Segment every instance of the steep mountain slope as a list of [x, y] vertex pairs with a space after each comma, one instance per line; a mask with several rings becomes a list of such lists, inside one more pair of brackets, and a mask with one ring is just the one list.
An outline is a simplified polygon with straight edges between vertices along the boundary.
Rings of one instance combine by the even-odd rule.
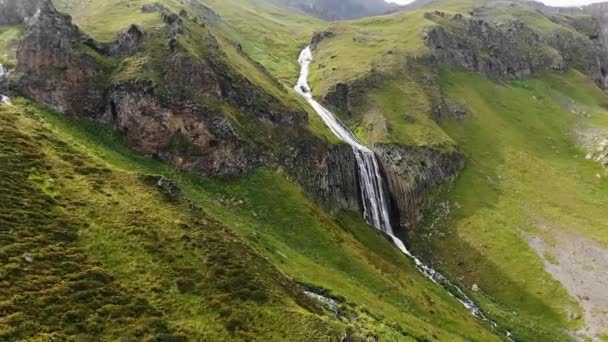
[[4, 285], [0, 337], [5, 340], [49, 338], [85, 340], [127, 338], [181, 339], [175, 330], [192, 338], [213, 339], [228, 339], [231, 335], [243, 338], [275, 339], [281, 333], [297, 337], [299, 333], [286, 330], [294, 318], [310, 328], [297, 330], [305, 334], [300, 339], [317, 339], [324, 335], [338, 336], [337, 326], [323, 322], [316, 314], [323, 312], [297, 286], [241, 241], [227, 228], [193, 205], [189, 205], [169, 186], [161, 186], [163, 178], [128, 172], [93, 156], [81, 145], [60, 131], [52, 130], [41, 115], [49, 114], [23, 104], [16, 107], [3, 106], [0, 110], [2, 121], [3, 222], [2, 267]]
[[[40, 218], [53, 235], [53, 253], [78, 253], [84, 272], [94, 267], [117, 297], [90, 301], [89, 292], [100, 291], [89, 277], [64, 289], [60, 280], [72, 276], [63, 259], [55, 260], [37, 239], [26, 246], [19, 243], [20, 234], [32, 234], [27, 220], [14, 220], [19, 209], [6, 206], [5, 248], [6, 303], [1, 318], [3, 339], [34, 338], [113, 339], [117, 336], [131, 336], [135, 339], [270, 340], [324, 340], [381, 338], [391, 340], [418, 340], [434, 338], [454, 340], [498, 340], [490, 326], [474, 317], [443, 289], [427, 281], [384, 237], [358, 219], [358, 199], [341, 191], [328, 195], [323, 189], [334, 187], [344, 189], [344, 178], [327, 173], [325, 179], [305, 171], [305, 159], [323, 152], [323, 146], [344, 155], [345, 160], [325, 158], [310, 164], [311, 168], [344, 167], [355, 174], [349, 150], [326, 140], [323, 126], [316, 133], [312, 123], [293, 130], [266, 115], [296, 116], [300, 113], [262, 109], [267, 98], [273, 105], [302, 110], [285, 89], [227, 39], [206, 30], [211, 25], [189, 11], [176, 16], [168, 7], [154, 5], [124, 28], [115, 40], [103, 41], [113, 26], [96, 24], [97, 17], [83, 20], [91, 25], [91, 36], [70, 23], [70, 19], [45, 2], [41, 11], [28, 20], [17, 55], [16, 68], [9, 71], [12, 89], [79, 119], [69, 120], [17, 98], [13, 107], [2, 105], [3, 136], [9, 187], [7, 204], [24, 193], [55, 203], [49, 209], [57, 214]], [[285, 178], [286, 168], [246, 170], [226, 166], [223, 156], [210, 163], [209, 149], [231, 147], [226, 139], [198, 147], [186, 137], [172, 139], [171, 133], [205, 132], [201, 139], [209, 139], [206, 125], [225, 128], [219, 133], [269, 141], [270, 145], [239, 140], [245, 148], [288, 149], [290, 164], [329, 207], [355, 207], [355, 211], [329, 215]], [[118, 22], [145, 6], [106, 6], [106, 1], [64, 4], [68, 6], [92, 6], [100, 17], [108, 10]], [[157, 160], [162, 158], [187, 171], [232, 174], [231, 180], [181, 174]], [[47, 322], [39, 313], [64, 309], [53, 304], [58, 301], [77, 312]], [[69, 237], [59, 234], [60, 219], [71, 220]], [[299, 143], [304, 152], [295, 151], [292, 144], [300, 135], [307, 138]], [[26, 299], [41, 293], [54, 292], [39, 302]], [[38, 163], [40, 168], [18, 167], [23, 162]], [[128, 150], [124, 144], [149, 155], [144, 157]], [[88, 13], [86, 7], [72, 7], [75, 12]], [[54, 270], [55, 277], [44, 273], [44, 268]], [[206, 160], [200, 164], [191, 164], [187, 160]], [[254, 104], [239, 96], [249, 94]], [[287, 142], [276, 137], [289, 133]], [[130, 308], [131, 301], [139, 305], [134, 312]], [[19, 305], [24, 295], [28, 306]], [[38, 206], [31, 213], [44, 212]], [[318, 302], [319, 295], [330, 296]], [[236, 156], [231, 150], [224, 157]]]
[[[583, 336], [598, 340], [606, 334], [601, 269], [607, 245], [605, 220], [606, 108], [606, 48], [602, 41], [603, 22], [577, 10], [566, 12], [520, 1], [438, 0], [412, 11], [346, 22], [326, 23], [280, 2], [245, 0], [164, 0], [159, 2], [107, 0], [57, 0], [58, 11], [48, 1], [12, 2], [12, 8], [26, 23], [1, 18], [0, 40], [12, 90], [56, 111], [16, 97], [14, 107], [1, 105], [4, 179], [8, 191], [0, 212], [8, 230], [1, 234], [6, 298], [0, 316], [0, 334], [8, 339], [54, 336], [58, 338], [91, 339], [131, 336], [135, 339], [250, 340], [497, 340], [507, 335], [514, 340], [567, 340]], [[350, 147], [339, 142], [292, 89], [298, 74], [297, 54], [310, 42], [314, 50], [311, 79], [313, 90], [380, 157], [393, 205], [393, 220], [414, 251], [464, 289], [495, 324], [474, 317], [441, 287], [428, 281], [381, 234], [363, 222], [355, 160]], [[32, 232], [30, 220], [48, 228], [44, 236]], [[45, 313], [55, 310], [69, 313], [49, 321]], [[51, 252], [36, 237], [52, 241]]]
[[[119, 136], [95, 122], [69, 120], [19, 100], [14, 107], [0, 106], [5, 163], [1, 163], [7, 183], [3, 208], [12, 203], [16, 210], [4, 212], [3, 279], [12, 285], [3, 288], [8, 299], [1, 319], [3, 339], [32, 338], [46, 334], [60, 338], [109, 338], [124, 336], [168, 338], [172, 335], [193, 339], [296, 340], [381, 337], [396, 340], [417, 340], [426, 338], [494, 340], [493, 335], [444, 291], [423, 279], [406, 259], [390, 247], [390, 243], [353, 216], [343, 215], [336, 221], [302, 196], [299, 190], [275, 172], [263, 170], [237, 181], [224, 181], [181, 174], [159, 162], [130, 152]], [[322, 305], [305, 296], [304, 289], [333, 297], [339, 307], [322, 309]], [[275, 269], [269, 261], [308, 285], [300, 286]], [[31, 231], [31, 221], [48, 228], [48, 237]], [[66, 311], [51, 322], [43, 320], [46, 311]], [[93, 270], [68, 268], [71, 262]], [[64, 310], [51, 303], [58, 301], [72, 310]], [[31, 203], [28, 211], [20, 211], [21, 203]], [[42, 292], [40, 300], [27, 300]], [[178, 181], [152, 175], [164, 174]], [[92, 294], [105, 295], [93, 301]], [[254, 248], [240, 241], [245, 238]], [[33, 205], [39, 202], [48, 209]]]
[[[447, 94], [470, 110], [470, 116], [461, 121], [447, 120], [442, 127], [462, 146], [469, 159], [469, 165], [451, 191], [443, 196], [436, 220], [431, 223], [431, 228], [414, 233], [431, 242], [432, 250], [421, 244], [418, 250], [443, 261], [451, 273], [461, 275], [470, 286], [477, 285], [480, 296], [488, 295], [511, 307], [516, 307], [529, 316], [575, 328], [583, 328], [580, 332], [596, 339], [607, 331], [601, 262], [608, 254], [608, 231], [603, 217], [608, 198], [606, 171], [589, 154], [603, 149], [600, 144], [605, 140], [608, 97], [589, 80], [579, 73], [572, 71], [564, 75], [551, 76], [499, 86], [475, 76], [457, 73], [444, 73], [442, 78]], [[594, 135], [595, 143], [585, 149], [581, 140]], [[597, 253], [587, 259], [586, 251], [597, 247]], [[585, 311], [580, 313], [575, 305], [580, 305]], [[574, 241], [581, 241], [577, 248]]]

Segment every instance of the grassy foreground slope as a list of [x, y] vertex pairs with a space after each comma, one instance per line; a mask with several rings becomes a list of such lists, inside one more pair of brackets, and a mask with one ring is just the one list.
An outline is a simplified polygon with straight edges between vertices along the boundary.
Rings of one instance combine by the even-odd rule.
[[[441, 82], [448, 95], [469, 109], [471, 113], [463, 121], [444, 121], [442, 127], [462, 148], [469, 160], [468, 165], [451, 190], [443, 195], [434, 219], [426, 229], [416, 232], [419, 239], [430, 241], [430, 246], [421, 242], [417, 249], [440, 263], [450, 273], [460, 278], [471, 288], [475, 283], [481, 290], [477, 293], [480, 301], [491, 300], [518, 311], [519, 315], [513, 315], [499, 306], [487, 307], [495, 314], [516, 321], [524, 319], [541, 326], [554, 325], [576, 330], [588, 324], [579, 306], [584, 300], [570, 296], [563, 285], [556, 281], [545, 269], [545, 263], [558, 263], [553, 255], [539, 255], [529, 244], [530, 238], [537, 237], [558, 248], [571, 248], [557, 237], [564, 233], [583, 238], [604, 248], [608, 248], [608, 225], [605, 219], [605, 209], [608, 204], [608, 185], [605, 172], [599, 164], [586, 158], [588, 151], [577, 145], [575, 132], [608, 127], [607, 96], [584, 76], [574, 70], [564, 75], [548, 75], [542, 78], [499, 85], [475, 75], [453, 72], [442, 72]], [[583, 283], [594, 279], [578, 279]]]
[[340, 336], [341, 324], [324, 319], [320, 308], [303, 294], [297, 285], [286, 278], [267, 261], [238, 239], [233, 232], [217, 221], [183, 201], [172, 200], [154, 187], [156, 179], [123, 170], [92, 155], [62, 132], [50, 128], [38, 110], [4, 105], [0, 109], [2, 149], [0, 168], [2, 174], [1, 219], [2, 296], [0, 322], [0, 340], [44, 339], [107, 340], [126, 339], [170, 339], [182, 336], [205, 340], [250, 339], [273, 340], [288, 336], [304, 340]]
[[[159, 162], [132, 154], [116, 134], [96, 123], [69, 120], [19, 100], [16, 107], [1, 106], [3, 149], [2, 171], [11, 173], [4, 180], [10, 183], [2, 207], [10, 206], [11, 200], [28, 193], [24, 203], [46, 203], [47, 209], [32, 206], [31, 211], [3, 211], [4, 229], [3, 236], [3, 278], [12, 285], [6, 287], [0, 324], [2, 334], [8, 338], [28, 338], [45, 331], [51, 334], [87, 337], [89, 332], [108, 338], [125, 334], [141, 337], [168, 334], [184, 335], [200, 339], [291, 340], [333, 339], [348, 330], [355, 337], [378, 336], [387, 340], [445, 339], [452, 340], [492, 340], [497, 339], [483, 323], [474, 318], [444, 291], [422, 278], [406, 258], [399, 254], [386, 239], [356, 218], [343, 215], [336, 220], [305, 199], [296, 187], [274, 172], [265, 170], [232, 182], [179, 174]], [[347, 320], [338, 320], [309, 299], [284, 274], [316, 288], [322, 287], [339, 301], [340, 314]], [[165, 174], [178, 181], [185, 198], [191, 199], [196, 210], [186, 200], [172, 202], [146, 181], [145, 174]], [[46, 310], [66, 312], [46, 320], [37, 315]], [[78, 283], [60, 283], [67, 276], [48, 272], [75, 272], [67, 277]], [[31, 231], [32, 227], [45, 227], [45, 236]], [[106, 297], [108, 285], [119, 298]], [[129, 302], [141, 303], [131, 310]]]

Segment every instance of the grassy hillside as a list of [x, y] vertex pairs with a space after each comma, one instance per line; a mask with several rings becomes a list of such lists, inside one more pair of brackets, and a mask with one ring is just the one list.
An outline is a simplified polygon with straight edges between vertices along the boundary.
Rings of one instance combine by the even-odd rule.
[[[1, 120], [3, 190], [2, 195], [2, 268], [3, 294], [0, 336], [8, 340], [41, 338], [51, 336], [84, 340], [128, 338], [141, 339], [174, 335], [185, 335], [197, 339], [250, 339], [275, 340], [287, 336], [305, 340], [339, 336], [342, 324], [324, 319], [320, 308], [303, 294], [301, 290], [221, 223], [182, 200], [177, 200], [159, 191], [144, 173], [127, 171], [92, 155], [85, 147], [70, 139], [67, 132], [52, 129], [43, 116], [50, 114], [34, 108], [1, 106], [0, 111]], [[297, 320], [299, 327], [289, 324]]]
[[292, 12], [273, 5], [271, 1], [238, 0], [212, 0], [205, 2], [222, 17], [222, 24], [217, 27], [236, 39], [242, 45], [244, 50], [251, 58], [260, 63], [284, 84], [290, 87], [294, 85], [299, 73], [299, 66], [297, 62], [298, 54], [309, 42], [314, 32], [325, 25], [323, 21], [314, 17]]
[[[605, 208], [608, 203], [608, 185], [605, 171], [596, 162], [586, 159], [587, 152], [574, 139], [576, 131], [606, 128], [608, 97], [584, 76], [574, 71], [564, 75], [549, 75], [541, 79], [517, 82], [502, 86], [474, 75], [446, 71], [442, 73], [441, 81], [449, 96], [471, 110], [470, 115], [462, 121], [447, 121], [442, 124], [443, 129], [459, 144], [469, 160], [467, 167], [451, 189], [441, 199], [442, 204], [428, 229], [416, 232], [417, 236], [430, 244], [418, 244], [418, 252], [431, 256], [452, 274], [462, 279], [470, 287], [477, 284], [481, 290], [479, 297], [497, 301], [518, 312], [520, 317], [512, 320], [526, 319], [540, 326], [553, 325], [578, 329], [584, 325], [579, 304], [545, 269], [545, 262], [555, 262], [554, 256], [538, 254], [529, 244], [531, 237], [539, 237], [551, 245], [569, 248], [558, 238], [563, 231], [608, 248], [608, 226], [605, 219]], [[512, 316], [504, 311], [498, 315]], [[593, 279], [579, 279], [589, 283]], [[503, 311], [499, 306], [491, 310]]]
[[[184, 52], [204, 64], [208, 58], [219, 58], [263, 92], [272, 96], [283, 106], [281, 110], [308, 112], [309, 131], [321, 139], [334, 143], [338, 141], [291, 87], [297, 77], [299, 67], [296, 58], [301, 42], [308, 40], [319, 20], [301, 16], [267, 5], [261, 7], [245, 1], [213, 3], [213, 10], [199, 0], [188, 1], [164, 0], [157, 3], [176, 13], [185, 10], [187, 14], [182, 23], [184, 30], [178, 37]], [[148, 35], [143, 52], [120, 61], [112, 61], [119, 66], [111, 77], [114, 82], [124, 82], [131, 80], [150, 79], [161, 91], [164, 86], [158, 79], [168, 52], [163, 39], [164, 25], [158, 12], [145, 13], [142, 9], [149, 1], [56, 0], [57, 8], [71, 15], [75, 23], [87, 34], [99, 41], [109, 43], [132, 24], [140, 26]], [[259, 130], [265, 128], [241, 114], [239, 109], [222, 103], [226, 113], [236, 125], [243, 128], [243, 134], [260, 143], [259, 139], [271, 134], [259, 135]], [[211, 103], [203, 96], [204, 106], [216, 107], [218, 103]]]
[[[326, 32], [331, 32], [330, 36], [320, 42], [314, 53], [315, 60], [311, 67], [310, 83], [317, 98], [322, 98], [332, 92], [339, 83], [354, 85], [361, 91], [350, 115], [337, 111], [345, 122], [365, 141], [372, 143], [398, 142], [408, 144], [448, 147], [454, 144], [430, 119], [440, 94], [434, 74], [426, 60], [430, 53], [424, 42], [427, 31], [437, 25], [449, 28], [456, 25], [452, 17], [458, 14], [466, 18], [473, 17], [500, 26], [519, 21], [539, 36], [562, 36], [585, 37], [570, 26], [565, 20], [560, 24], [525, 4], [514, 1], [464, 0], [455, 1], [439, 0], [417, 10], [351, 21], [332, 23], [322, 29]], [[545, 53], [551, 56], [555, 53], [553, 48], [544, 46]], [[427, 13], [440, 13], [438, 20], [427, 17]], [[397, 113], [395, 113], [395, 103], [399, 103]]]
[[[309, 111], [311, 133], [333, 143], [336, 139], [290, 88], [298, 74], [297, 56], [315, 31], [327, 30], [335, 35], [318, 44], [310, 80], [316, 97], [323, 97], [338, 83], [358, 84], [366, 90], [353, 105], [351, 116], [341, 116], [364, 142], [432, 146], [439, 149], [461, 149], [469, 163], [452, 188], [438, 195], [438, 204], [421, 227], [409, 235], [414, 249], [470, 291], [498, 326], [498, 331], [471, 316], [454, 298], [427, 280], [380, 234], [351, 213], [325, 213], [277, 170], [262, 169], [241, 178], [228, 180], [182, 174], [157, 161], [130, 152], [122, 137], [99, 123], [67, 119], [19, 99], [15, 107], [0, 106], [1, 172], [9, 175], [0, 180], [9, 191], [0, 196], [10, 215], [0, 216], [8, 228], [2, 233], [0, 280], [12, 285], [0, 290], [8, 300], [0, 301], [0, 336], [10, 339], [72, 336], [77, 339], [126, 336], [136, 339], [185, 335], [202, 340], [335, 340], [349, 333], [355, 340], [378, 337], [382, 340], [499, 340], [508, 329], [516, 340], [570, 340], [569, 332], [585, 327], [585, 306], [547, 271], [547, 265], [560, 263], [554, 254], [536, 251], [530, 241], [536, 237], [557, 249], [567, 245], [556, 237], [563, 232], [608, 248], [608, 231], [603, 214], [608, 198], [606, 172], [574, 141], [578, 132], [608, 128], [608, 97], [577, 72], [500, 85], [476, 75], [444, 70], [439, 74], [419, 62], [428, 52], [423, 41], [426, 30], [437, 23], [424, 17], [425, 11], [442, 10], [450, 16], [484, 4], [483, 15], [499, 22], [518, 18], [540, 34], [568, 29], [523, 6], [491, 1], [439, 1], [421, 10], [332, 24], [253, 0], [222, 0], [192, 1], [162, 0], [175, 13], [186, 8], [190, 17], [205, 18], [204, 23], [185, 20], [179, 47], [201, 61], [214, 52], [258, 88], [280, 100], [284, 108]], [[57, 0], [59, 8], [70, 13], [85, 32], [105, 43], [134, 22], [151, 34], [163, 28], [159, 13], [143, 13], [140, 8], [149, 1]], [[142, 54], [112, 62], [114, 82], [150, 77], [145, 66], [159, 67], [166, 50], [164, 41], [149, 39]], [[213, 103], [257, 144], [271, 139], [232, 105]], [[469, 111], [463, 120], [437, 120], [432, 115], [442, 94]], [[183, 194], [183, 200], [167, 198], [146, 175], [163, 175], [176, 181]], [[301, 283], [338, 301], [338, 313], [304, 295]], [[0, 28], [0, 47], [8, 47], [20, 33], [20, 27]], [[0, 62], [10, 64], [13, 55], [0, 55]], [[218, 42], [219, 48], [207, 44], [210, 36]], [[32, 207], [21, 211], [19, 204]]]
[[[265, 170], [239, 180], [225, 181], [181, 174], [158, 162], [133, 154], [111, 130], [94, 123], [69, 120], [19, 100], [17, 107], [1, 107], [5, 156], [38, 162], [40, 167], [19, 167], [13, 162], [0, 164], [11, 174], [11, 191], [29, 192], [52, 205], [47, 209], [54, 213], [37, 219], [47, 225], [57, 244], [51, 251], [56, 255], [71, 253], [64, 248], [72, 248], [107, 277], [121, 295], [146, 299], [145, 304], [167, 332], [203, 338], [271, 340], [310, 340], [338, 334], [350, 325], [356, 336], [382, 336], [389, 340], [433, 338], [456, 340], [474, 339], [486, 341], [496, 339], [484, 324], [474, 318], [444, 291], [422, 278], [407, 259], [396, 251], [385, 238], [356, 218], [349, 216], [333, 218], [305, 199], [298, 189], [278, 174]], [[12, 272], [5, 271], [11, 284], [29, 284], [34, 276], [22, 268], [49, 267], [44, 262], [55, 262], [41, 242], [30, 245], [15, 244], [15, 234], [25, 234], [28, 221], [2, 216], [11, 224], [2, 236], [12, 242], [3, 248]], [[122, 309], [124, 300], [112, 305], [86, 302], [76, 318], [58, 325], [34, 319], [32, 324], [50, 324], [58, 334], [73, 334], [74, 325], [81, 327], [80, 337], [91, 326], [78, 323], [94, 324], [101, 337], [123, 333], [124, 320], [90, 322], [91, 314], [106, 317], [98, 310], [117, 310], [129, 320], [135, 315]], [[322, 288], [343, 301], [339, 308], [349, 323], [336, 322], [329, 313], [320, 316], [321, 311], [283, 273], [303, 283]], [[34, 326], [19, 332], [9, 329], [11, 322], [20, 322], [30, 309], [16, 306], [18, 286], [9, 286], [5, 305], [16, 313], [1, 318], [4, 336], [17, 336], [43, 330], [42, 326]], [[203, 211], [192, 210], [188, 200], [172, 201], [146, 182], [143, 174], [165, 174], [178, 181], [185, 197]], [[68, 293], [60, 292], [56, 294], [69, 308], [77, 304]], [[61, 235], [54, 224], [68, 220], [69, 236]], [[31, 310], [56, 308], [44, 302], [30, 302]], [[132, 334], [153, 334], [151, 328], [142, 327]], [[19, 257], [25, 252], [35, 260], [29, 265]], [[55, 285], [41, 282], [35, 291]], [[82, 283], [81, 290], [90, 291], [88, 283]], [[18, 193], [9, 192], [7, 198], [15, 198]], [[65, 263], [54, 266], [63, 271]], [[36, 207], [31, 212], [47, 212]], [[22, 147], [31, 145], [32, 153]], [[27, 181], [17, 181], [17, 175]]]

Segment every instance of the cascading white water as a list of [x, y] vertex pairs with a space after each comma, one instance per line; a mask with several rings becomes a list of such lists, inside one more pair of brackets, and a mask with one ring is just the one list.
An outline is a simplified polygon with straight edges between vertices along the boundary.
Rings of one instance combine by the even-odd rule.
[[[12, 104], [10, 98], [0, 93], [0, 104], [8, 104], [8, 105]], [[1, 83], [6, 74], [6, 71], [3, 65], [1, 63], [0, 66], [0, 81]]]
[[359, 142], [357, 138], [329, 111], [313, 99], [308, 82], [309, 65], [312, 60], [312, 53], [310, 47], [308, 47], [302, 51], [299, 60], [301, 67], [301, 74], [295, 89], [299, 93], [306, 98], [308, 102], [321, 117], [325, 123], [337, 137], [351, 145], [355, 155], [358, 167], [364, 212], [365, 219], [370, 224], [388, 234], [392, 236], [393, 232], [390, 220], [389, 204], [386, 192], [383, 178], [381, 177], [379, 164], [374, 152], [369, 149]]
[[450, 282], [442, 275], [426, 265], [409, 251], [401, 240], [395, 236], [390, 220], [390, 209], [385, 182], [381, 174], [378, 160], [374, 152], [362, 144], [345, 125], [340, 122], [330, 111], [314, 100], [308, 83], [309, 67], [313, 59], [311, 48], [307, 47], [301, 53], [298, 61], [301, 66], [301, 73], [297, 84], [294, 89], [303, 96], [334, 134], [339, 138], [352, 146], [356, 158], [358, 170], [360, 177], [360, 186], [365, 219], [371, 225], [388, 235], [399, 250], [413, 260], [418, 270], [433, 282], [441, 285], [464, 305], [474, 316], [487, 320], [483, 314], [475, 304], [461, 289]]

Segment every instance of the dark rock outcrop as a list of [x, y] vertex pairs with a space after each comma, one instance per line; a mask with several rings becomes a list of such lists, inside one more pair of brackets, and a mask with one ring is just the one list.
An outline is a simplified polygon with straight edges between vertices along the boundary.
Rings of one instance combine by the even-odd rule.
[[209, 23], [216, 24], [221, 23], [222, 19], [220, 15], [212, 9], [204, 4], [203, 2], [196, 0], [185, 0], [184, 4], [188, 6], [195, 14], [200, 16], [203, 21]]
[[168, 161], [179, 169], [197, 173], [227, 176], [244, 173], [259, 165], [259, 158], [255, 152], [248, 149], [226, 118], [212, 111], [206, 111], [192, 104], [184, 103], [180, 106], [164, 104], [151, 93], [143, 91], [141, 85], [124, 84], [112, 89], [108, 97], [109, 107], [104, 117], [105, 120], [112, 123], [125, 134], [130, 145], [137, 150], [148, 155], [153, 155]]
[[32, 17], [27, 20], [25, 33], [17, 53], [18, 62], [12, 77], [19, 80], [12, 83], [16, 90], [24, 95], [59, 111], [93, 116], [102, 111], [104, 106], [104, 84], [108, 73], [102, 61], [95, 57], [103, 48], [73, 25], [69, 16], [58, 12], [49, 1], [41, 2], [40, 8]]
[[464, 157], [456, 151], [450, 152], [445, 152], [426, 147], [410, 146], [391, 144], [382, 144], [375, 146], [374, 150], [378, 156], [383, 166], [394, 207], [395, 218], [403, 228], [413, 227], [422, 217], [422, 213], [430, 204], [430, 195], [442, 185], [456, 176], [464, 166]]
[[608, 2], [604, 2], [602, 3], [594, 4], [584, 7], [583, 10], [594, 18], [597, 25], [597, 31], [593, 33], [590, 37], [599, 48], [603, 51], [601, 68], [600, 73], [604, 87], [604, 89], [608, 89]]
[[597, 39], [601, 31], [600, 27], [590, 18], [578, 20], [563, 17], [547, 18], [563, 25], [563, 29], [539, 33], [518, 19], [513, 19], [506, 22], [494, 23], [490, 14], [484, 13], [484, 9], [475, 9], [471, 19], [447, 19], [435, 13], [427, 13], [427, 18], [437, 21], [438, 25], [429, 30], [424, 40], [429, 50], [433, 64], [477, 72], [496, 80], [506, 80], [521, 79], [547, 71], [563, 71], [574, 67], [593, 78], [600, 87], [606, 89], [605, 71], [608, 66], [608, 48]]
[[315, 32], [311, 40], [310, 45], [311, 49], [314, 51], [317, 47], [319, 43], [326, 39], [335, 37], [335, 33], [332, 31], [327, 30], [319, 32]]
[[351, 89], [352, 85], [349, 85], [345, 83], [337, 83], [333, 89], [326, 95], [324, 99], [325, 103], [330, 104], [334, 108], [338, 110], [339, 112], [350, 116], [353, 109], [353, 94], [351, 93]]
[[[462, 32], [455, 32], [444, 26], [437, 26], [431, 29], [427, 34], [425, 41], [431, 52], [432, 57], [435, 63], [452, 68], [458, 68], [482, 73], [487, 76], [496, 79], [517, 79], [529, 76], [541, 66], [550, 65], [555, 68], [563, 68], [560, 61], [550, 61], [542, 53], [538, 44], [539, 38], [535, 33], [520, 22], [514, 22], [508, 29], [503, 30], [485, 21], [477, 19], [473, 19], [462, 22]], [[524, 49], [538, 50], [528, 54], [524, 54]]]
[[180, 201], [182, 197], [182, 193], [181, 190], [176, 182], [170, 179], [160, 175], [142, 175], [140, 177], [143, 182], [149, 185], [156, 187], [165, 197], [167, 199], [171, 201]]
[[129, 28], [123, 32], [119, 33], [116, 39], [110, 48], [110, 52], [112, 56], [118, 57], [122, 57], [135, 54], [141, 50], [141, 46], [143, 42], [146, 35], [144, 31], [138, 26], [133, 24], [129, 26]]
[[306, 194], [323, 207], [330, 210], [343, 210], [356, 212], [360, 210], [359, 188], [357, 178], [357, 168], [352, 146], [341, 144], [329, 147], [312, 140], [306, 140], [298, 143], [295, 147], [290, 147], [283, 163], [289, 178], [301, 186]]

